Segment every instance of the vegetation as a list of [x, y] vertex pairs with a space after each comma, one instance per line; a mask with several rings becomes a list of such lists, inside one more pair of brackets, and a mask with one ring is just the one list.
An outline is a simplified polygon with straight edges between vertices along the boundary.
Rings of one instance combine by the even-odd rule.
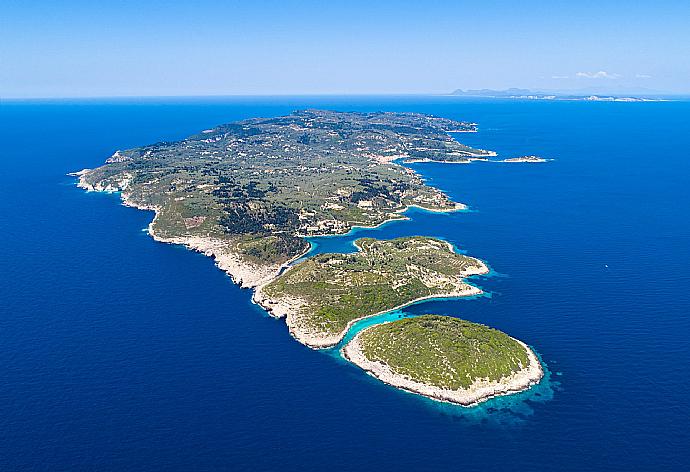
[[[235, 256], [250, 263], [252, 273], [280, 264], [302, 253], [308, 245], [303, 236], [343, 233], [355, 225], [372, 226], [400, 216], [401, 210], [413, 205], [436, 210], [451, 210], [458, 207], [441, 191], [426, 185], [414, 171], [396, 164], [396, 160], [465, 162], [492, 154], [460, 144], [447, 134], [451, 131], [474, 131], [476, 125], [412, 113], [348, 113], [308, 110], [277, 118], [247, 120], [216, 127], [178, 142], [156, 144], [114, 153], [104, 166], [79, 173], [81, 186], [91, 190], [122, 191], [125, 203], [157, 211], [153, 226], [154, 234], [170, 241], [194, 241], [190, 246], [215, 256], [227, 266], [238, 266]], [[357, 241], [359, 252], [352, 254], [323, 254], [304, 260], [263, 286], [265, 278], [258, 278], [255, 300], [278, 316], [286, 316], [292, 333], [303, 343], [316, 347], [332, 346], [341, 339], [350, 322], [427, 297], [468, 295], [481, 292], [462, 278], [487, 271], [482, 261], [454, 252], [451, 245], [438, 239], [416, 236], [383, 241], [366, 238]], [[529, 362], [524, 348], [505, 334], [478, 324], [450, 318], [426, 316], [372, 327], [359, 334], [366, 358], [387, 363], [394, 371], [424, 383], [455, 389], [468, 386], [477, 378], [501, 379]]]
[[359, 340], [363, 355], [369, 360], [385, 363], [396, 373], [425, 384], [453, 390], [467, 388], [477, 379], [499, 380], [527, 366], [529, 361], [526, 349], [516, 341], [501, 331], [479, 324], [451, 317], [434, 315], [425, 315], [373, 326], [360, 333]]
[[351, 321], [409, 303], [421, 297], [476, 293], [480, 290], [465, 284], [462, 277], [483, 272], [487, 269], [479, 260], [454, 252], [447, 242], [427, 237], [407, 237], [384, 241], [368, 238], [357, 240], [360, 252], [352, 254], [325, 254], [317, 255], [298, 264], [263, 288], [264, 294], [274, 300], [285, 298], [302, 300], [303, 304], [297, 313], [292, 313], [292, 323], [303, 331], [331, 336], [340, 334]]
[[268, 264], [281, 263], [301, 253], [306, 246], [299, 236], [344, 233], [354, 225], [375, 225], [392, 218], [400, 217], [399, 211], [410, 205], [442, 210], [454, 209], [455, 205], [440, 191], [426, 185], [416, 173], [393, 162], [398, 158], [433, 155], [438, 160], [456, 160], [480, 151], [463, 146], [448, 135], [447, 130], [475, 130], [474, 124], [411, 113], [348, 113], [308, 110], [277, 118], [257, 118], [219, 126], [177, 142], [165, 142], [117, 152], [104, 165], [81, 175], [82, 186], [99, 190], [121, 190], [129, 203], [141, 207], [154, 208], [159, 212], [153, 230], [163, 237], [200, 236], [226, 240], [241, 257]]

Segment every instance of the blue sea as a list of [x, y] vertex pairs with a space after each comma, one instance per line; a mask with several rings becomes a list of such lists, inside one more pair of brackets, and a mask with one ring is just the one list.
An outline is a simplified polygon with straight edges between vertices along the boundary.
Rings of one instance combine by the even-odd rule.
[[[5, 101], [0, 106], [0, 241], [0, 470], [97, 471], [176, 470], [435, 470], [684, 471], [690, 466], [690, 102], [612, 103], [468, 100], [455, 97], [300, 97]], [[386, 386], [343, 361], [335, 351], [314, 352], [291, 339], [283, 321], [270, 318], [209, 259], [180, 247], [154, 242], [144, 231], [153, 214], [121, 206], [118, 195], [84, 193], [66, 173], [99, 165], [116, 150], [183, 137], [220, 123], [257, 116], [275, 116], [306, 107], [364, 111], [416, 111], [480, 123], [479, 133], [457, 135], [466, 144], [497, 151], [500, 158], [532, 154], [555, 159], [547, 164], [413, 164], [428, 182], [468, 205], [470, 211], [440, 215], [411, 209], [409, 219], [339, 237], [313, 240], [314, 251], [353, 251], [352, 240], [365, 236], [384, 238], [418, 234], [441, 237], [491, 265], [491, 275], [472, 279], [486, 294], [472, 299], [427, 301], [386, 317], [434, 313], [456, 316], [493, 326], [532, 345], [548, 368], [548, 378], [528, 392], [493, 400], [471, 409], [436, 402]]]

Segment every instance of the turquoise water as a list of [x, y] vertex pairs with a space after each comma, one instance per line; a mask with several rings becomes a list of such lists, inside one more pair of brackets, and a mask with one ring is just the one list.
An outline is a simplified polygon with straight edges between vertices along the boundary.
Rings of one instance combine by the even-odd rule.
[[[281, 97], [265, 98], [24, 102], [3, 102], [0, 108], [0, 196], [2, 251], [0, 255], [0, 470], [321, 470], [328, 468], [363, 470], [686, 470], [688, 462], [690, 389], [690, 291], [690, 185], [690, 103], [622, 103], [475, 101], [444, 97]], [[410, 219], [318, 242], [317, 251], [356, 250], [350, 243], [358, 237], [391, 238], [416, 234], [441, 237], [469, 255], [487, 261], [493, 273], [471, 280], [491, 296], [429, 301], [404, 308], [404, 316], [436, 313], [488, 324], [532, 345], [548, 368], [551, 377], [526, 393], [499, 398], [469, 409], [428, 400], [384, 385], [330, 352], [315, 352], [293, 341], [282, 321], [270, 318], [203, 255], [152, 240], [144, 231], [153, 214], [121, 206], [117, 195], [82, 193], [65, 173], [101, 164], [114, 150], [183, 137], [216, 124], [254, 116], [276, 116], [301, 107], [365, 110], [418, 111], [480, 123], [480, 133], [461, 135], [466, 144], [496, 150], [500, 158], [534, 153], [557, 160], [544, 164], [411, 165], [428, 181], [470, 207], [470, 211], [439, 215], [411, 209]]]
[[[442, 408], [444, 412], [462, 416], [477, 421], [485, 420], [487, 411], [498, 410], [506, 410], [510, 412], [507, 417], [501, 420], [512, 422], [519, 420], [513, 413], [520, 410], [523, 414], [532, 410], [524, 403], [531, 401], [545, 401], [553, 396], [554, 390], [559, 388], [559, 383], [552, 380], [552, 374], [537, 351], [545, 373], [544, 377], [540, 383], [519, 394], [511, 394], [509, 399], [498, 397], [487, 400], [483, 404], [470, 407], [451, 405], [431, 399], [425, 401]], [[364, 237], [374, 237], [385, 240], [385, 235], [390, 225], [400, 224], [407, 221], [414, 221], [415, 215], [423, 214], [441, 217], [445, 214], [413, 207], [404, 212], [406, 219], [390, 221], [373, 228], [356, 227], [344, 235], [307, 238], [312, 248], [303, 258], [330, 252], [339, 253], [350, 253], [358, 251], [354, 241]], [[411, 312], [409, 308], [432, 301], [436, 302], [474, 300], [481, 298], [491, 298], [491, 292], [483, 292], [479, 294], [465, 297], [438, 297], [417, 301], [402, 307], [359, 320], [352, 324], [341, 341], [334, 347], [318, 351], [337, 359], [342, 362], [347, 362], [342, 352], [343, 347], [362, 331], [373, 326], [419, 315]], [[467, 283], [477, 286], [481, 285], [481, 280], [491, 277], [502, 276], [491, 269], [484, 275], [472, 276], [465, 279]], [[454, 244], [449, 241], [455, 252], [467, 253]]]
[[[493, 423], [513, 425], [524, 421], [525, 417], [533, 413], [532, 404], [545, 402], [553, 398], [554, 393], [560, 389], [560, 383], [556, 380], [541, 356], [535, 350], [534, 346], [530, 346], [536, 353], [544, 370], [544, 376], [539, 383], [522, 392], [489, 399], [477, 405], [465, 407], [422, 397], [418, 395], [398, 390], [393, 387], [388, 387], [397, 395], [408, 395], [425, 404], [428, 408], [478, 424], [489, 421]], [[379, 324], [416, 316], [402, 308], [360, 320], [353, 324], [341, 342], [332, 348], [318, 351], [333, 358], [340, 363], [348, 363], [342, 353], [342, 348], [348, 343], [360, 332], [368, 328]], [[441, 299], [436, 300], [456, 300], [455, 299]], [[503, 413], [497, 415], [497, 410]]]

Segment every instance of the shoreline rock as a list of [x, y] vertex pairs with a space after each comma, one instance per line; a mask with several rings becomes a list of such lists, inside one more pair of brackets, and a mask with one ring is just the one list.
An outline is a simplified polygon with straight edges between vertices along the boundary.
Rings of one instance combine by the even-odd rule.
[[341, 350], [343, 357], [382, 382], [388, 385], [438, 401], [456, 404], [466, 407], [474, 406], [491, 398], [517, 393], [528, 389], [539, 382], [544, 374], [542, 365], [533, 350], [520, 340], [511, 338], [525, 348], [530, 362], [528, 366], [498, 381], [489, 381], [485, 379], [475, 380], [471, 386], [466, 389], [453, 390], [422, 383], [403, 375], [395, 373], [388, 365], [382, 362], [368, 360], [363, 354], [359, 338], [361, 334], [378, 325], [374, 325], [361, 331]]
[[[275, 279], [295, 261], [309, 252], [311, 247], [285, 263], [262, 266], [244, 261], [232, 251], [228, 242], [217, 238], [200, 236], [183, 236], [167, 237], [156, 234], [153, 228], [160, 211], [157, 207], [133, 201], [126, 190], [133, 176], [128, 174], [114, 184], [104, 186], [99, 183], [93, 185], [87, 182], [86, 178], [91, 168], [68, 174], [79, 178], [76, 186], [89, 192], [121, 192], [121, 200], [123, 205], [156, 213], [148, 226], [148, 233], [155, 241], [171, 244], [179, 244], [214, 259], [215, 265], [229, 275], [234, 283], [243, 288], [253, 289], [252, 302], [262, 307], [271, 317], [284, 318], [291, 336], [304, 345], [314, 349], [332, 348], [342, 341], [354, 324], [362, 320], [400, 309], [430, 299], [467, 297], [483, 293], [479, 287], [468, 284], [460, 291], [426, 296], [415, 299], [401, 305], [353, 320], [338, 334], [310, 333], [300, 329], [295, 314], [305, 302], [298, 299], [273, 300], [262, 292], [263, 287]], [[493, 397], [522, 391], [537, 383], [544, 374], [541, 365], [532, 350], [520, 341], [516, 340], [527, 350], [530, 361], [528, 368], [498, 382], [478, 381], [465, 391], [454, 391], [426, 385], [396, 374], [385, 364], [368, 361], [361, 352], [358, 336], [367, 329], [359, 333], [341, 350], [344, 357], [384, 383], [437, 400], [471, 406]], [[462, 278], [489, 273], [489, 267], [478, 258], [479, 266], [470, 268], [461, 274]], [[465, 205], [457, 203], [454, 208], [440, 209], [419, 208], [428, 211], [442, 213], [465, 210]], [[408, 205], [401, 213], [418, 205]], [[447, 242], [450, 251], [455, 252], [453, 245]], [[376, 226], [398, 219], [392, 218]], [[349, 231], [359, 227], [354, 225]]]
[[[93, 185], [86, 181], [85, 177], [91, 169], [85, 169], [68, 175], [80, 177], [76, 186], [90, 192], [104, 192], [109, 193], [122, 192], [120, 196], [123, 205], [141, 210], [153, 211], [155, 215], [149, 224], [147, 232], [157, 242], [182, 245], [189, 249], [203, 254], [213, 259], [217, 267], [229, 275], [234, 283], [243, 288], [252, 288], [268, 282], [277, 276], [284, 267], [294, 259], [282, 264], [264, 265], [254, 264], [241, 260], [229, 247], [228, 242], [217, 238], [200, 236], [180, 236], [168, 237], [157, 234], [153, 228], [159, 214], [160, 208], [133, 201], [125, 191], [132, 177], [130, 176], [117, 182], [118, 187], [111, 184], [104, 186], [99, 184]], [[302, 257], [306, 252], [296, 257]]]
[[[153, 226], [158, 216], [159, 208], [133, 201], [125, 191], [134, 177], [127, 172], [115, 185], [109, 184], [105, 186], [100, 182], [91, 185], [85, 178], [93, 169], [86, 168], [79, 171], [66, 174], [78, 178], [77, 187], [89, 192], [121, 193], [120, 197], [123, 205], [141, 210], [154, 211], [155, 215], [148, 227], [147, 233], [156, 241], [164, 243], [183, 245], [189, 249], [203, 254], [214, 259], [217, 267], [227, 273], [236, 284], [243, 288], [259, 288], [269, 283], [274, 279], [293, 262], [302, 257], [310, 251], [310, 246], [304, 252], [281, 264], [265, 266], [250, 263], [242, 260], [229, 249], [226, 242], [217, 238], [198, 236], [182, 236], [166, 237], [155, 233]], [[395, 212], [401, 215], [411, 208], [419, 208], [428, 212], [448, 213], [465, 210], [467, 206], [461, 203], [455, 203], [454, 207], [446, 209], [431, 209], [412, 204]], [[344, 235], [355, 229], [370, 229], [379, 227], [387, 223], [408, 218], [403, 216], [399, 218], [391, 218], [373, 226], [352, 225], [348, 232], [335, 234], [339, 236]], [[272, 309], [264, 306], [260, 301], [269, 300], [265, 298], [256, 298], [256, 290], [251, 301], [260, 305], [274, 317], [282, 318], [286, 315], [272, 315]], [[317, 235], [309, 237], [330, 236], [328, 235]]]
[[[368, 315], [362, 316], [350, 321], [343, 330], [335, 334], [315, 331], [308, 329], [299, 323], [299, 312], [308, 303], [296, 297], [285, 296], [278, 299], [273, 299], [263, 293], [263, 287], [272, 281], [270, 280], [258, 286], [255, 290], [252, 301], [260, 306], [273, 317], [285, 319], [290, 335], [302, 344], [313, 349], [327, 349], [338, 345], [345, 337], [354, 324], [362, 320], [405, 308], [425, 300], [449, 298], [459, 298], [473, 296], [483, 293], [480, 288], [465, 282], [461, 290], [451, 292], [435, 294], [417, 298], [405, 303]], [[480, 265], [471, 267], [458, 275], [463, 279], [478, 275], [485, 275], [490, 271], [487, 265], [481, 260], [473, 258]], [[449, 251], [456, 252], [452, 244], [446, 241]]]
[[[157, 234], [154, 227], [160, 208], [133, 201], [126, 191], [131, 176], [118, 182], [120, 186], [91, 184], [86, 181], [85, 177], [91, 170], [85, 169], [70, 174], [79, 178], [77, 186], [89, 192], [121, 193], [120, 197], [123, 205], [142, 210], [153, 211], [155, 214], [147, 229], [148, 234], [157, 242], [182, 245], [189, 249], [212, 258], [218, 268], [230, 276], [233, 282], [243, 288], [254, 289], [250, 300], [258, 305], [274, 318], [284, 319], [290, 335], [301, 344], [313, 349], [325, 349], [334, 347], [340, 343], [354, 324], [362, 320], [407, 307], [425, 300], [445, 298], [458, 298], [478, 295], [484, 292], [479, 288], [468, 283], [459, 291], [437, 294], [418, 298], [397, 306], [352, 320], [342, 331], [336, 334], [310, 332], [300, 326], [297, 314], [305, 301], [291, 297], [283, 297], [277, 300], [271, 299], [261, 290], [286, 270], [290, 269], [291, 264], [309, 252], [310, 246], [304, 252], [281, 264], [261, 266], [241, 260], [230, 248], [228, 242], [217, 238], [200, 236], [178, 236], [168, 237]], [[489, 273], [489, 268], [483, 261], [476, 259], [480, 266], [469, 268], [459, 276], [463, 278]], [[465, 210], [467, 206], [457, 202], [454, 208], [444, 209], [430, 209], [411, 204], [399, 213], [414, 207], [431, 212], [446, 213]], [[453, 245], [446, 241], [450, 252], [455, 252]], [[398, 220], [394, 218], [381, 223], [377, 227], [388, 222]], [[353, 226], [350, 231], [354, 229], [367, 227]]]

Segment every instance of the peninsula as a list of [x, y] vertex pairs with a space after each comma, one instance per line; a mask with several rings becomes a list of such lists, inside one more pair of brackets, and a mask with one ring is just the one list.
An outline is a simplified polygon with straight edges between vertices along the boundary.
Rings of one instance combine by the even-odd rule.
[[[321, 254], [293, 263], [311, 248], [305, 237], [346, 233], [355, 226], [375, 226], [390, 220], [405, 218], [404, 211], [412, 206], [432, 211], [447, 212], [465, 208], [441, 191], [426, 184], [414, 170], [402, 166], [400, 162], [434, 162], [463, 163], [486, 159], [496, 153], [462, 145], [448, 133], [477, 131], [476, 124], [413, 113], [348, 113], [307, 109], [277, 118], [257, 118], [221, 125], [176, 142], [167, 142], [116, 152], [101, 167], [77, 171], [78, 186], [89, 191], [121, 192], [123, 204], [156, 212], [148, 233], [158, 241], [181, 244], [208, 255], [241, 286], [256, 288], [252, 299], [274, 316], [284, 318], [292, 336], [312, 349], [336, 346], [357, 320], [393, 310], [428, 298], [469, 296], [481, 293], [480, 289], [465, 282], [464, 278], [489, 272], [481, 260], [457, 253], [451, 244], [436, 238], [416, 236], [384, 241], [367, 238], [356, 241], [358, 252], [351, 254]], [[533, 352], [519, 342], [488, 328], [472, 326], [472, 338], [466, 326], [454, 327], [453, 322], [423, 319], [423, 337], [410, 338], [412, 325], [393, 323], [367, 329], [346, 346], [344, 356], [388, 383], [435, 398], [467, 405], [492, 395], [528, 388], [521, 369], [529, 367], [529, 381], [538, 381]], [[430, 360], [421, 372], [404, 370], [420, 356]], [[439, 385], [437, 378], [455, 378], [462, 371], [465, 380]], [[474, 369], [457, 370], [463, 352]], [[440, 336], [446, 353], [428, 341]], [[400, 337], [384, 333], [401, 326]], [[457, 393], [459, 387], [480, 394]]]
[[320, 254], [294, 265], [267, 285], [258, 288], [254, 296], [255, 301], [276, 317], [284, 317], [291, 333], [299, 342], [314, 348], [332, 347], [340, 342], [355, 321], [429, 298], [470, 296], [481, 293], [480, 289], [465, 282], [463, 278], [488, 272], [486, 265], [480, 260], [456, 253], [450, 243], [429, 237], [408, 237], [385, 241], [366, 238], [355, 241], [359, 252], [352, 254]]
[[498, 162], [513, 163], [539, 163], [548, 162], [548, 159], [533, 155], [528, 155], [524, 156], [510, 158], [506, 158]]

